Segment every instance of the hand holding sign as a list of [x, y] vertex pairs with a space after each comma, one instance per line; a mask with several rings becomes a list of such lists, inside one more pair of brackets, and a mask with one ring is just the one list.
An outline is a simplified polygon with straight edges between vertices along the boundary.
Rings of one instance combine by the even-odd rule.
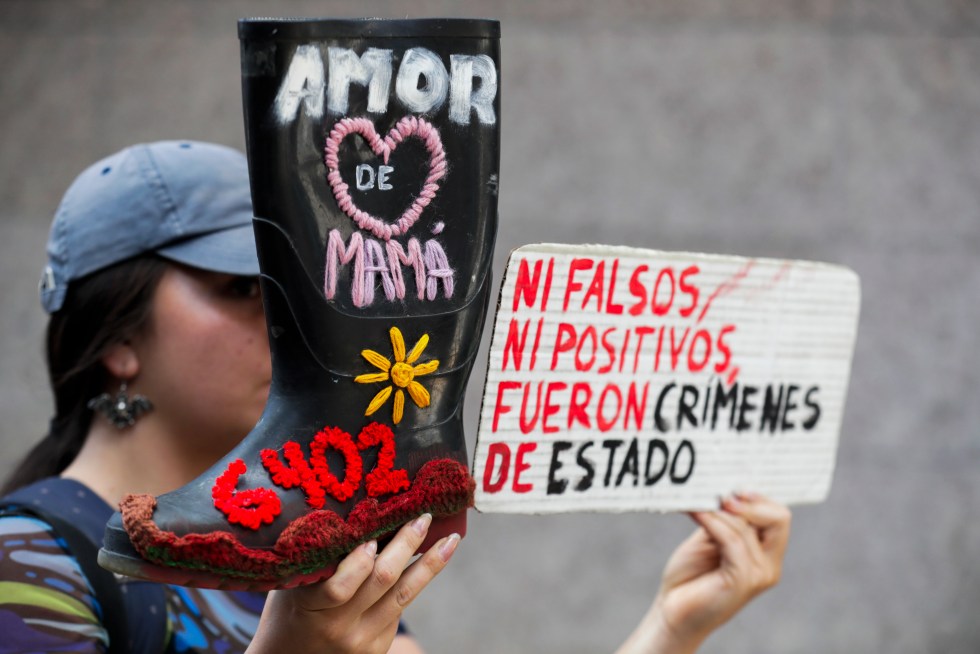
[[847, 269], [823, 264], [664, 252], [607, 246], [530, 245], [515, 250], [507, 267], [495, 326], [473, 470], [477, 481], [476, 507], [482, 511], [540, 513], [580, 510], [696, 510], [714, 507], [718, 497], [749, 487], [788, 503], [821, 501], [829, 488], [855, 336], [859, 296], [856, 276]]
[[791, 512], [783, 506], [759, 495], [744, 494], [723, 500], [721, 511], [691, 514], [701, 527], [674, 551], [664, 570], [660, 590], [649, 611], [625, 643], [617, 650], [617, 654], [651, 654], [657, 652], [676, 654], [694, 652], [713, 631], [730, 619], [749, 601], [778, 582], [790, 529]]

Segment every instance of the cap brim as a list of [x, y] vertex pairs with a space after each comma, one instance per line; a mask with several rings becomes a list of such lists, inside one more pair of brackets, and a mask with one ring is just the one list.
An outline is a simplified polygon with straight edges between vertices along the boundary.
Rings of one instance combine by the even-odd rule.
[[259, 266], [255, 246], [254, 232], [251, 223], [223, 230], [198, 235], [189, 239], [168, 245], [157, 250], [158, 254], [168, 259], [193, 267], [214, 272], [236, 275], [259, 275]]

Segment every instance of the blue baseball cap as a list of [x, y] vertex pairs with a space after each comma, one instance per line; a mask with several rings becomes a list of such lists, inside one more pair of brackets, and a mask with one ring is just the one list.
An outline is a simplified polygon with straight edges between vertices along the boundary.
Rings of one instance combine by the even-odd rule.
[[192, 141], [167, 141], [133, 145], [96, 163], [81, 173], [67, 190], [55, 214], [47, 247], [48, 259], [40, 284], [41, 305], [49, 314], [61, 309], [69, 283], [89, 274], [141, 254], [153, 252], [165, 258], [200, 269], [236, 275], [257, 275], [259, 271], [252, 225], [253, 215], [246, 158], [240, 152], [224, 146]]

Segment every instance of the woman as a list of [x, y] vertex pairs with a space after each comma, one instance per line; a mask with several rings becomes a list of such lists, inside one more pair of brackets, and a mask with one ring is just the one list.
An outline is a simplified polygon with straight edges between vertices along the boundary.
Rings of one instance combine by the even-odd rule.
[[[126, 493], [162, 494], [190, 482], [238, 442], [258, 420], [266, 401], [271, 372], [251, 223], [247, 169], [244, 157], [231, 149], [202, 143], [163, 142], [131, 147], [91, 166], [70, 186], [57, 212], [48, 246], [49, 261], [41, 282], [42, 305], [51, 315], [47, 338], [48, 362], [56, 409], [50, 431], [8, 480], [5, 493], [49, 477], [60, 477], [58, 503], [85, 520], [106, 516]], [[169, 624], [160, 642], [130, 641], [128, 651], [373, 652], [421, 652], [418, 644], [399, 627], [401, 612], [447, 564], [459, 540], [455, 535], [444, 538], [411, 565], [409, 561], [424, 538], [431, 518], [425, 515], [404, 526], [382, 550], [373, 540], [352, 551], [327, 582], [263, 595], [162, 586]], [[727, 499], [719, 512], [693, 514], [700, 528], [675, 551], [665, 570], [660, 593], [620, 652], [689, 652], [754, 596], [777, 581], [789, 530], [789, 511], [763, 498], [749, 495]], [[0, 602], [0, 628], [6, 635], [0, 651], [106, 651], [111, 616], [95, 587], [90, 563], [49, 525], [30, 515], [0, 517], [0, 582], [6, 590]]]

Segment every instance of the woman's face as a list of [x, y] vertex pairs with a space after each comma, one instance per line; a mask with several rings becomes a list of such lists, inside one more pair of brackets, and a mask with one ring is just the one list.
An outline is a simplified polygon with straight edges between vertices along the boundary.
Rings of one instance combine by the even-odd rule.
[[270, 351], [257, 277], [233, 276], [173, 264], [164, 274], [155, 293], [148, 326], [133, 342], [140, 364], [137, 389], [154, 403], [153, 414], [182, 451], [182, 455], [208, 466], [222, 456], [247, 434], [261, 416], [268, 394], [271, 375]]

